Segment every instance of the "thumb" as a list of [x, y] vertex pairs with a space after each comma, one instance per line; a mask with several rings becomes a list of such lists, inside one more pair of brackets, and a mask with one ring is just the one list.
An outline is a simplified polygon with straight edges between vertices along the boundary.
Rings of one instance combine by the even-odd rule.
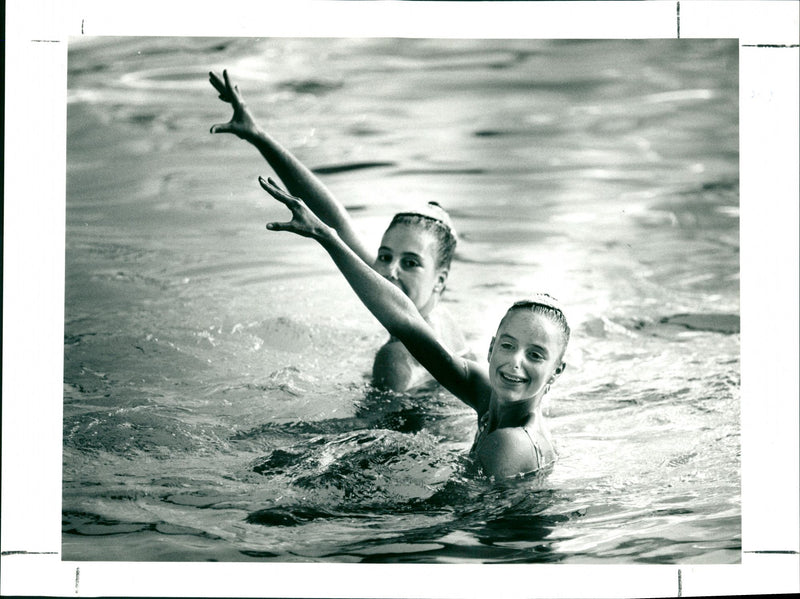
[[292, 230], [290, 222], [271, 222], [266, 224], [266, 228], [271, 231], [288, 231]]
[[214, 124], [210, 129], [211, 134], [219, 133], [223, 133], [230, 132], [231, 128], [230, 123], [222, 123], [220, 124]]

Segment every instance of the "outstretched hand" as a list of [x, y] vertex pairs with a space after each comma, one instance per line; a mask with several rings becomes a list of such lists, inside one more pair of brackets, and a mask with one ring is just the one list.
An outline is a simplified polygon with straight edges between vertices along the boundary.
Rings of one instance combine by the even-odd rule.
[[322, 222], [306, 205], [302, 200], [291, 195], [283, 190], [269, 177], [266, 181], [263, 177], [259, 177], [259, 182], [263, 189], [268, 192], [271, 196], [288, 207], [292, 214], [291, 222], [271, 222], [266, 225], [267, 229], [273, 231], [288, 231], [306, 237], [322, 240], [326, 235], [330, 235], [333, 230]]
[[233, 109], [233, 115], [230, 122], [212, 125], [210, 133], [232, 133], [243, 139], [249, 139], [258, 133], [258, 127], [245, 103], [237, 85], [231, 83], [227, 70], [223, 70], [222, 79], [214, 72], [209, 72], [209, 81], [219, 94], [220, 99], [232, 105]]

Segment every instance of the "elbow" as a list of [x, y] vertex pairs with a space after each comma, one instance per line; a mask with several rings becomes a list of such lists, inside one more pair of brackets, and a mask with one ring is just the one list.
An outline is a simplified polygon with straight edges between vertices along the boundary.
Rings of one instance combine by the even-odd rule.
[[[415, 314], [417, 308], [411, 304], [411, 306], [404, 305], [399, 307], [395, 312], [395, 317], [384, 322], [384, 326], [390, 335], [401, 342], [407, 348], [409, 348], [409, 344], [413, 344], [414, 340], [420, 336], [420, 328], [427, 326], [422, 317]], [[405, 296], [403, 296], [402, 300], [406, 300]]]

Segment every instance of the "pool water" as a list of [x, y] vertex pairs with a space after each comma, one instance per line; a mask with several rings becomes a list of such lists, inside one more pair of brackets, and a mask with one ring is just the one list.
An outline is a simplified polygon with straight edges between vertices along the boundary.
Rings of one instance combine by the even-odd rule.
[[[526, 40], [73, 38], [69, 48], [63, 447], [63, 560], [498, 563], [739, 563], [741, 547], [739, 345], [738, 48], [735, 40], [559, 41]], [[567, 369], [546, 399], [545, 413], [561, 458], [550, 475], [498, 483], [485, 479], [466, 456], [477, 426], [474, 413], [433, 383], [405, 395], [375, 391], [368, 382], [371, 359], [387, 335], [363, 308], [319, 247], [305, 239], [265, 231], [264, 224], [288, 215], [255, 182], [271, 171], [255, 150], [234, 137], [207, 133], [231, 114], [207, 82], [207, 71], [228, 68], [262, 125], [313, 168], [353, 214], [359, 231], [374, 247], [394, 212], [414, 202], [438, 201], [451, 212], [461, 239], [443, 300], [481, 357], [507, 304], [534, 291], [548, 291], [565, 302], [573, 331]]]

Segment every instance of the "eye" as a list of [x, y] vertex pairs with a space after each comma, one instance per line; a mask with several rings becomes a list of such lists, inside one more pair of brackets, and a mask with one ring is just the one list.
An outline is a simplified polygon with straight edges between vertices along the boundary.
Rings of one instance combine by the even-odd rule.
[[530, 360], [535, 361], [540, 361], [544, 360], [544, 359], [543, 355], [538, 352], [533, 351], [529, 351], [527, 355]]
[[391, 260], [391, 255], [389, 254], [379, 254], [377, 258], [378, 262], [390, 262]]
[[411, 258], [404, 258], [402, 261], [402, 266], [405, 268], [415, 268], [421, 266], [420, 262], [418, 260]]
[[500, 343], [500, 347], [505, 350], [513, 350], [514, 347], [513, 344], [507, 341], [505, 341]]

